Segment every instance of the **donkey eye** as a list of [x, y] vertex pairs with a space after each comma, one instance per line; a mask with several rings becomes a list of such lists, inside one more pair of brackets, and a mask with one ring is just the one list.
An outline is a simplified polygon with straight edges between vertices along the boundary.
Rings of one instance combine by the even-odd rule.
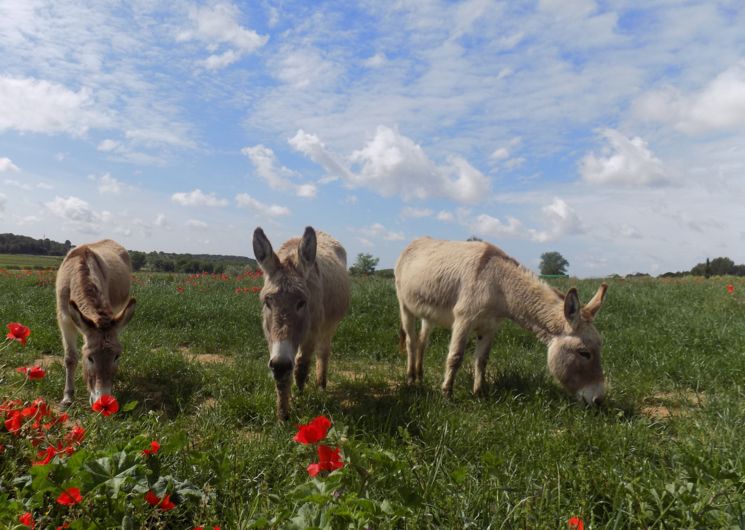
[[87, 359], [90, 364], [94, 364], [95, 361], [94, 360], [93, 356], [89, 356]]
[[117, 354], [115, 357], [114, 361], [117, 362], [118, 362], [119, 358], [120, 358], [120, 354]]
[[303, 308], [304, 308], [306, 304], [305, 300], [299, 300], [297, 304], [297, 310], [299, 311]]
[[591, 358], [591, 352], [587, 350], [578, 350], [578, 354], [588, 360]]

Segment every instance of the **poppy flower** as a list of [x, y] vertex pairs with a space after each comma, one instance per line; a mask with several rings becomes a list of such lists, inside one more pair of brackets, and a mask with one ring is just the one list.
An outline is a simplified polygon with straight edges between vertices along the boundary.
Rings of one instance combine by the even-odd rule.
[[115, 413], [119, 410], [119, 404], [115, 397], [111, 395], [106, 394], [103, 395], [97, 400], [92, 404], [92, 409], [97, 412], [99, 412], [104, 416], [109, 416]]
[[584, 524], [582, 519], [578, 517], [574, 516], [567, 521], [568, 527], [571, 530], [584, 530]]
[[326, 435], [331, 425], [330, 420], [324, 416], [318, 416], [307, 424], [297, 426], [298, 431], [292, 440], [304, 444], [314, 444], [325, 438]]
[[64, 523], [56, 528], [56, 530], [61, 530], [65, 529], [70, 528], [69, 522], [64, 522]]
[[25, 374], [29, 380], [37, 380], [41, 379], [46, 375], [46, 371], [42, 367], [38, 366], [34, 366], [30, 367], [19, 367], [15, 370], [19, 373]]
[[143, 449], [143, 454], [150, 456], [157, 454], [161, 446], [160, 446], [159, 442], [155, 441], [151, 441], [149, 449]]
[[12, 410], [14, 411], [9, 411], [4, 422], [7, 431], [14, 434], [19, 432], [21, 428], [23, 423], [22, 418], [21, 411], [17, 410]]
[[313, 477], [317, 476], [322, 471], [332, 471], [344, 467], [344, 463], [341, 459], [340, 454], [340, 448], [333, 449], [325, 445], [319, 445], [317, 450], [319, 459], [319, 463], [310, 464], [307, 468], [308, 473]]
[[24, 347], [28, 338], [30, 334], [30, 329], [22, 324], [16, 322], [12, 322], [6, 325], [9, 332], [6, 336], [7, 340], [8, 339], [19, 341]]
[[65, 440], [71, 443], [76, 443], [80, 444], [84, 439], [86, 432], [85, 428], [79, 425], [75, 425], [66, 436]]
[[145, 493], [144, 498], [147, 503], [152, 506], [156, 506], [163, 511], [169, 511], [177, 506], [170, 500], [170, 494], [165, 495], [162, 500], [151, 490], [149, 490]]
[[727, 291], [729, 294], [733, 294], [734, 292], [734, 287], [732, 284], [728, 284], [726, 287]]
[[31, 513], [30, 512], [26, 512], [18, 517], [18, 520], [22, 525], [32, 529], [35, 528], [35, 522]]
[[82, 496], [80, 492], [79, 488], [72, 487], [65, 490], [60, 494], [56, 500], [58, 504], [66, 506], [72, 506], [82, 501]]

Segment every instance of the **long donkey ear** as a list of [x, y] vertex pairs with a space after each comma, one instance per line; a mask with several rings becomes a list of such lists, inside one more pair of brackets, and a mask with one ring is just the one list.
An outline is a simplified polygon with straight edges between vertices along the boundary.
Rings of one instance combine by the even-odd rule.
[[70, 300], [68, 305], [69, 309], [69, 314], [72, 319], [76, 325], [80, 330], [95, 330], [97, 327], [95, 322], [84, 315], [80, 310], [77, 304], [72, 300]]
[[564, 300], [564, 315], [567, 321], [574, 327], [579, 323], [581, 306], [576, 288], [572, 287], [566, 294]]
[[136, 301], [134, 298], [130, 298], [128, 303], [126, 307], [115, 317], [114, 316], [113, 324], [120, 330], [125, 327], [133, 316], [136, 303]]
[[265, 234], [261, 227], [257, 227], [254, 232], [253, 239], [253, 248], [256, 259], [260, 266], [267, 276], [272, 276], [280, 266], [279, 259], [273, 250], [271, 244]]
[[309, 226], [306, 228], [298, 249], [299, 262], [307, 273], [314, 264], [316, 258], [317, 240], [315, 230]]
[[604, 300], [605, 296], [608, 286], [606, 283], [602, 283], [597, 291], [591, 300], [584, 306], [583, 311], [587, 311], [593, 319], [600, 309]]

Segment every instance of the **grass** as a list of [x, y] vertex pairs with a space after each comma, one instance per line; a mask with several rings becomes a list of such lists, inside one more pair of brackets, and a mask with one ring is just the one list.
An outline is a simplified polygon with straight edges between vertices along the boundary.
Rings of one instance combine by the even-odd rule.
[[61, 263], [63, 256], [26, 255], [24, 254], [4, 254], [0, 253], [0, 268], [17, 269], [56, 269]]
[[[123, 446], [134, 436], [147, 432], [161, 440], [188, 439], [187, 449], [163, 457], [175, 474], [214, 494], [211, 511], [224, 528], [248, 528], [291, 503], [285, 495], [306, 479], [306, 459], [291, 440], [295, 425], [320, 414], [329, 415], [351, 444], [364, 444], [380, 451], [365, 485], [367, 498], [403, 504], [410, 511], [394, 526], [408, 528], [565, 528], [568, 517], [581, 516], [587, 528], [745, 528], [745, 281], [717, 278], [613, 280], [596, 325], [604, 338], [603, 365], [611, 387], [608, 404], [599, 410], [579, 406], [551, 381], [545, 366], [546, 349], [528, 332], [508, 322], [498, 334], [488, 367], [488, 393], [479, 399], [470, 395], [472, 346], [457, 379], [452, 402], [439, 395], [449, 334], [437, 329], [425, 361], [425, 385], [405, 386], [405, 359], [398, 351], [397, 304], [392, 280], [373, 277], [354, 279], [352, 306], [336, 337], [326, 392], [312, 388], [294, 400], [291, 421], [285, 426], [274, 419], [274, 386], [269, 374], [256, 294], [235, 291], [236, 286], [256, 285], [256, 280], [191, 279], [182, 275], [140, 274], [133, 288], [139, 307], [123, 338], [125, 349], [115, 391], [121, 402], [138, 400], [138, 409], [117, 419], [107, 438], [88, 441], [103, 446]], [[61, 348], [54, 318], [53, 282], [38, 275], [0, 275], [0, 322], [20, 321], [33, 329], [28, 346], [5, 351], [0, 394], [5, 395], [16, 380], [11, 368], [45, 356], [59, 356]], [[52, 362], [37, 392], [52, 402], [62, 397], [64, 369]], [[598, 286], [598, 281], [551, 280], [559, 288], [577, 285], [582, 300], [588, 300]], [[79, 414], [83, 414], [84, 386], [78, 375]], [[0, 465], [3, 485], [7, 479], [8, 464]], [[736, 286], [732, 296], [724, 288], [729, 281]]]

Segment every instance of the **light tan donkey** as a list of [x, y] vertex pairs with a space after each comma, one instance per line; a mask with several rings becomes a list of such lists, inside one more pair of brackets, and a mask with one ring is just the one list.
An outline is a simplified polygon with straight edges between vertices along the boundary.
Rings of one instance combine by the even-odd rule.
[[296, 385], [301, 392], [307, 379], [312, 355], [317, 349], [316, 370], [316, 382], [319, 387], [325, 388], [327, 380], [327, 369], [332, 339], [339, 323], [347, 311], [350, 299], [350, 281], [346, 266], [346, 252], [339, 242], [326, 233], [314, 231], [313, 227], [306, 227], [303, 237], [288, 240], [275, 252], [260, 226], [254, 231], [253, 242], [254, 255], [266, 276], [261, 292], [263, 327], [270, 353], [269, 367], [275, 379], [277, 398], [277, 416], [281, 419], [288, 419], [293, 367]]
[[[443, 241], [426, 237], [415, 240], [405, 248], [396, 263], [395, 280], [400, 309], [402, 328], [401, 340], [405, 343], [408, 356], [407, 379], [409, 383], [423, 380], [423, 357], [433, 325], [438, 325], [452, 329], [442, 391], [447, 396], [451, 396], [455, 375], [462, 362], [469, 334], [476, 332], [473, 393], [482, 391], [486, 364], [498, 324], [507, 317], [535, 333], [548, 347], [548, 366], [552, 375], [566, 390], [587, 403], [600, 404], [606, 392], [600, 357], [602, 339], [591, 322], [601, 307], [608, 286], [603, 283], [590, 301], [581, 308], [576, 288], [572, 288], [564, 295], [547, 284], [495, 246], [484, 242]], [[420, 334], [416, 330], [416, 318], [422, 319]]]
[[118, 335], [134, 314], [135, 300], [130, 298], [131, 266], [128, 252], [115, 241], [107, 239], [93, 243], [80, 245], [70, 251], [64, 259], [57, 273], [56, 284], [57, 317], [65, 352], [66, 382], [61, 404], [66, 407], [73, 402], [75, 371], [78, 359], [76, 343], [78, 331], [83, 335], [83, 374], [92, 402], [105, 394], [111, 394], [113, 382], [122, 350]]

